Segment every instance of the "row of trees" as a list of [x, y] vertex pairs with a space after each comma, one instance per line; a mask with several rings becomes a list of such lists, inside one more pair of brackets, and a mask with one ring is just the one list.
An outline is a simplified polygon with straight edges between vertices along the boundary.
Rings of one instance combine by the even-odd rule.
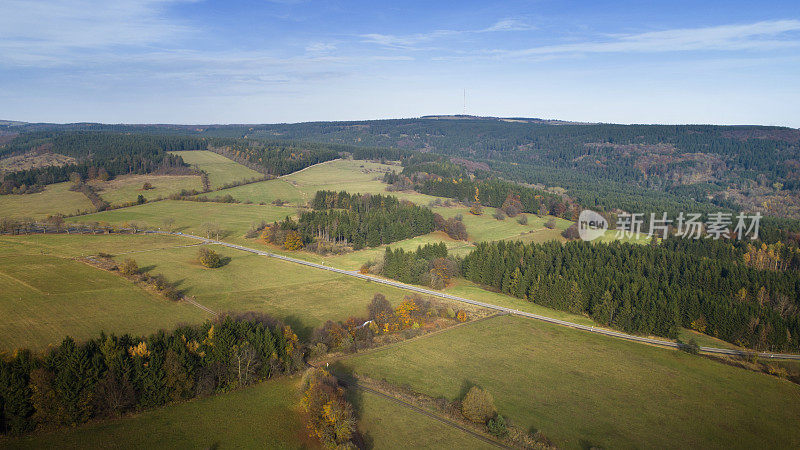
[[548, 307], [588, 315], [600, 323], [635, 333], [677, 337], [679, 327], [691, 327], [733, 343], [757, 349], [791, 351], [800, 349], [799, 274], [794, 271], [757, 270], [729, 257], [709, 258], [707, 250], [684, 242], [674, 247], [672, 238], [658, 245], [610, 244], [582, 242], [531, 244], [511, 242], [480, 243], [463, 261], [462, 272], [467, 279]]
[[69, 338], [40, 357], [27, 350], [16, 351], [10, 358], [0, 358], [0, 433], [21, 434], [35, 429], [79, 424], [98, 417], [115, 417], [129, 411], [159, 406], [171, 402], [231, 389], [299, 369], [302, 364], [302, 351], [297, 337], [289, 327], [270, 317], [253, 313], [237, 316], [224, 316], [197, 326], [183, 326], [170, 333], [162, 331], [144, 338], [129, 335], [117, 336], [104, 334], [81, 345]]

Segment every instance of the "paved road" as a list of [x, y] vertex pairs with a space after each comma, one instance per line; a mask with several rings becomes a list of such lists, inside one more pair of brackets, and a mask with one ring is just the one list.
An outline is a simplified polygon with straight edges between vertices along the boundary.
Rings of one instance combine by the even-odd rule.
[[[590, 332], [643, 343], [679, 349], [681, 344], [670, 341], [633, 335], [608, 329], [584, 325], [482, 302], [395, 281], [362, 274], [357, 271], [350, 271], [336, 268], [234, 244], [178, 232], [172, 233], [161, 231], [145, 231], [149, 233], [171, 234], [199, 240], [205, 243], [219, 245], [243, 251], [312, 267], [391, 286], [432, 296], [443, 298], [519, 316], [526, 317]], [[712, 354], [740, 356], [757, 356], [761, 358], [776, 359], [800, 360], [800, 354], [790, 354], [744, 351], [710, 347], [700, 347], [700, 352]]]

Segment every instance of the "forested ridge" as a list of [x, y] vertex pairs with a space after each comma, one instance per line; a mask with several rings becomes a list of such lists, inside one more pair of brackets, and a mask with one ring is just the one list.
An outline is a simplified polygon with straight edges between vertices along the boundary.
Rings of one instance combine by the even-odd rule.
[[800, 314], [799, 310], [800, 274], [796, 271], [759, 270], [742, 264], [735, 257], [742, 251], [727, 243], [675, 243], [672, 238], [659, 245], [640, 245], [615, 242], [610, 244], [576, 241], [565, 243], [526, 244], [519, 242], [480, 243], [463, 261], [462, 272], [466, 279], [545, 306], [589, 316], [600, 323], [633, 333], [677, 337], [678, 327], [691, 328], [739, 345], [763, 350], [796, 351], [800, 348]]

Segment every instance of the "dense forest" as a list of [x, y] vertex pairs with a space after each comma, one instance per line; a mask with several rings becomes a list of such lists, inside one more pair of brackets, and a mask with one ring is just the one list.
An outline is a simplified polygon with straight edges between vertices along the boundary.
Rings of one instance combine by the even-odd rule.
[[794, 271], [759, 270], [744, 264], [738, 258], [742, 250], [727, 242], [698, 241], [672, 238], [659, 245], [607, 244], [578, 241], [565, 243], [525, 244], [518, 242], [481, 243], [463, 261], [462, 273], [467, 279], [547, 307], [588, 315], [600, 323], [634, 333], [676, 337], [679, 327], [692, 328], [730, 342], [757, 349], [797, 351], [800, 347], [800, 298], [800, 273]]
[[277, 222], [265, 228], [262, 237], [268, 242], [294, 250], [315, 242], [331, 242], [350, 246], [356, 250], [366, 247], [373, 247], [429, 233], [436, 229], [435, 214], [430, 209], [418, 206], [406, 201], [402, 201], [392, 196], [361, 194], [350, 194], [346, 192], [318, 191], [311, 203], [312, 210], [301, 213], [297, 222], [289, 218], [281, 222]]
[[77, 173], [82, 179], [93, 178], [99, 174], [108, 177], [124, 174], [140, 174], [156, 172], [169, 173], [180, 169], [189, 170], [182, 159], [166, 152], [176, 150], [193, 150], [202, 144], [202, 139], [176, 136], [157, 136], [77, 132], [64, 134], [47, 132], [38, 132], [19, 136], [0, 148], [0, 156], [24, 153], [28, 151], [50, 152], [72, 157], [77, 162], [61, 166], [48, 166], [10, 173], [4, 175], [0, 193], [10, 193], [23, 186], [45, 185], [69, 180], [72, 174]]
[[442, 242], [420, 246], [414, 251], [405, 251], [399, 248], [394, 250], [387, 248], [384, 255], [383, 261], [365, 268], [371, 272], [406, 283], [412, 284], [425, 285], [438, 289], [445, 287], [451, 279], [459, 275], [459, 262], [453, 258], [448, 256], [447, 246]]
[[94, 418], [117, 417], [127, 412], [227, 390], [300, 369], [303, 363], [298, 338], [289, 327], [268, 316], [248, 314], [236, 317], [226, 316], [199, 326], [183, 326], [170, 333], [161, 332], [145, 337], [103, 335], [80, 345], [69, 338], [40, 357], [26, 350], [17, 352], [10, 358], [0, 358], [0, 433], [20, 434], [38, 428], [80, 424]]

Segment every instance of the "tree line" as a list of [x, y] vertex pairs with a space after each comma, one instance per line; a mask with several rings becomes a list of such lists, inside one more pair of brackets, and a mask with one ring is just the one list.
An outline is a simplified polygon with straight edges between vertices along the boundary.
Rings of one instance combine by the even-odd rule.
[[104, 334], [81, 345], [68, 337], [58, 346], [39, 356], [28, 350], [19, 350], [9, 357], [0, 358], [0, 433], [19, 434], [42, 428], [82, 424], [94, 418], [116, 417], [127, 412], [160, 406], [168, 403], [228, 390], [282, 374], [293, 372], [301, 368], [303, 354], [297, 337], [290, 327], [268, 316], [248, 313], [237, 316], [224, 316], [197, 326], [182, 326], [170, 333], [162, 331], [144, 338], [128, 335], [117, 336]]
[[[600, 323], [632, 333], [677, 337], [679, 327], [691, 328], [739, 345], [763, 350], [796, 351], [800, 348], [800, 274], [795, 271], [758, 270], [726, 255], [726, 251], [705, 249], [705, 243], [694, 246], [685, 239], [669, 238], [662, 244], [640, 245], [615, 242], [610, 244], [576, 241], [565, 243], [526, 244], [518, 242], [481, 243], [463, 259], [462, 272], [465, 278], [500, 291], [551, 308], [587, 315]], [[727, 253], [738, 254], [739, 250], [729, 249]]]

